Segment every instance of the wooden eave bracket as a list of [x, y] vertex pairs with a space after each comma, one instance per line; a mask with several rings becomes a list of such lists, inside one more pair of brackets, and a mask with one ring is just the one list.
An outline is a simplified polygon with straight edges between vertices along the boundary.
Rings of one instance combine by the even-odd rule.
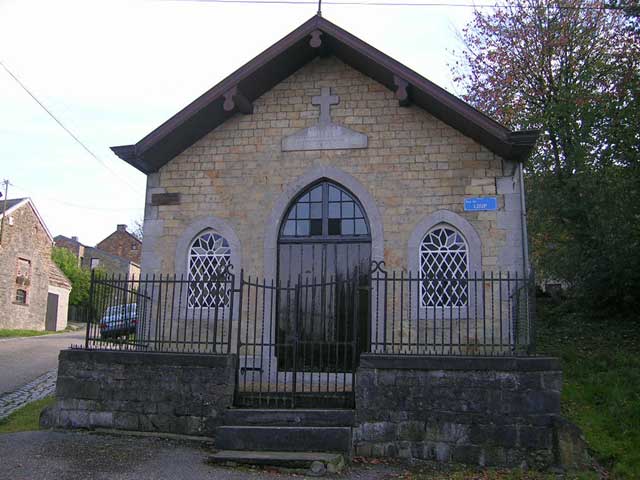
[[330, 52], [327, 42], [323, 42], [321, 37], [324, 33], [320, 30], [313, 30], [310, 34], [309, 46], [314, 49], [318, 51], [318, 55], [321, 57], [325, 57], [329, 56]]
[[236, 85], [223, 94], [224, 100], [223, 109], [228, 112], [233, 111], [237, 107], [238, 111], [244, 114], [249, 114], [253, 113], [253, 105], [242, 93]]
[[410, 85], [408, 81], [394, 74], [394, 85], [396, 86], [395, 95], [399, 102], [399, 106], [406, 106], [410, 105], [409, 90]]

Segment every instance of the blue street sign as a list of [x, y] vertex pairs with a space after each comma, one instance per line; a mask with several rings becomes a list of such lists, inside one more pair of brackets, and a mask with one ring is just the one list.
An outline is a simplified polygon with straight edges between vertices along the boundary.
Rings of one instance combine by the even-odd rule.
[[497, 210], [497, 197], [478, 197], [476, 198], [466, 198], [464, 201], [464, 211], [493, 211]]

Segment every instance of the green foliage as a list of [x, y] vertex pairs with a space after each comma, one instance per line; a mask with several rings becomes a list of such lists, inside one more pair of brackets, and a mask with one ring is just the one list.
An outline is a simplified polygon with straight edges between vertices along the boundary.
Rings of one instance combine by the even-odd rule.
[[12, 329], [0, 329], [0, 338], [10, 338], [27, 337], [47, 335], [54, 334], [63, 333], [69, 331], [69, 327], [65, 330], [58, 331], [34, 330]]
[[640, 168], [608, 166], [596, 171], [583, 172], [563, 179], [549, 175], [530, 175], [528, 186], [529, 214], [533, 263], [541, 277], [563, 279], [570, 287], [570, 294], [583, 309], [608, 315], [614, 312], [623, 313], [634, 313], [640, 306], [640, 296], [636, 294], [640, 286]]
[[68, 250], [64, 248], [54, 247], [52, 251], [52, 259], [70, 280], [72, 284], [72, 288], [69, 299], [70, 305], [84, 305], [88, 302], [91, 279], [91, 274], [90, 270], [81, 268], [78, 264], [78, 259]]
[[458, 81], [468, 91], [464, 98], [512, 128], [520, 129], [537, 128], [542, 132], [537, 147], [526, 166], [532, 257], [539, 279], [551, 278], [562, 281], [571, 287], [570, 294], [585, 311], [597, 309], [606, 314], [635, 311], [640, 305], [640, 229], [640, 36], [637, 12], [628, 1], [613, 2], [616, 9], [602, 8], [606, 5], [600, 0], [517, 0], [492, 11], [478, 10], [462, 35], [466, 48], [454, 69]]
[[596, 459], [611, 473], [613, 478], [640, 479], [640, 384], [640, 328], [637, 322], [622, 321], [618, 318], [595, 319], [576, 312], [572, 303], [555, 304], [545, 299], [538, 301], [538, 348], [540, 352], [560, 357], [563, 365], [564, 379], [562, 403], [563, 415], [581, 427]]
[[0, 434], [7, 433], [11, 433], [25, 431], [33, 431], [39, 429], [39, 419], [41, 411], [47, 406], [55, 403], [55, 397], [49, 396], [43, 399], [30, 403], [21, 408], [5, 418], [0, 420]]

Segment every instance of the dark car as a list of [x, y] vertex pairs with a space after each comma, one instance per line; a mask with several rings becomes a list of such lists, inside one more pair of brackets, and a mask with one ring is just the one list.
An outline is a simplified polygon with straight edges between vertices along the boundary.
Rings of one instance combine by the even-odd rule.
[[133, 303], [113, 306], [108, 308], [100, 322], [100, 333], [102, 338], [115, 338], [129, 335], [135, 333], [138, 321], [137, 318], [137, 305]]

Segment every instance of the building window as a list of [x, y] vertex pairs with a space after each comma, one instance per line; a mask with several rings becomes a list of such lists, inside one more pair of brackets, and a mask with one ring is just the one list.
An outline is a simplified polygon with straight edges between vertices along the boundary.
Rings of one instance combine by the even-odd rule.
[[90, 269], [92, 269], [92, 270], [100, 265], [100, 259], [98, 258], [91, 258], [90, 263]]
[[188, 304], [190, 308], [201, 308], [224, 307], [229, 305], [231, 285], [225, 274], [231, 258], [231, 249], [228, 242], [225, 238], [213, 231], [206, 231], [198, 236], [193, 242], [189, 251], [189, 266], [188, 275], [189, 279]]
[[16, 294], [16, 303], [24, 305], [28, 304], [27, 303], [27, 291], [23, 289], [17, 289]]
[[361, 237], [369, 237], [369, 228], [360, 204], [353, 196], [343, 189], [332, 183], [326, 181], [314, 186], [308, 191], [301, 195], [287, 213], [286, 220], [283, 224], [280, 238], [287, 238], [292, 239], [301, 237], [334, 238], [338, 236]]
[[468, 251], [467, 244], [463, 236], [451, 226], [433, 228], [424, 238], [420, 246], [421, 299], [423, 307], [462, 307], [467, 305], [468, 299], [468, 288], [466, 279], [468, 274]]

